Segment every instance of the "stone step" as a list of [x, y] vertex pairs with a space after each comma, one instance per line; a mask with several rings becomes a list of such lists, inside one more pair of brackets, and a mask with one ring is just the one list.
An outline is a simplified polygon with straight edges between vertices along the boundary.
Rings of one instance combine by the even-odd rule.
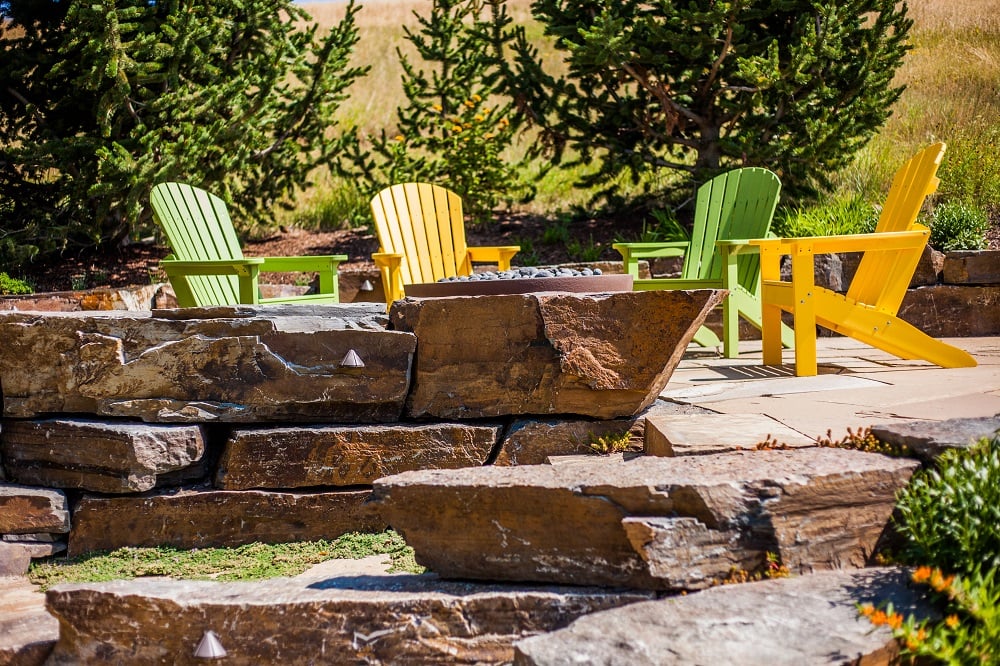
[[58, 621], [45, 610], [45, 596], [23, 576], [0, 576], [0, 666], [33, 666], [43, 664], [51, 651], [58, 637], [59, 631]]
[[890, 601], [897, 612], [925, 617], [931, 612], [917, 590], [907, 585], [908, 575], [901, 570], [881, 568], [856, 571], [823, 572], [805, 576], [718, 587], [694, 594], [635, 604], [582, 617], [566, 628], [548, 634], [527, 638], [515, 644], [515, 664], [520, 666], [645, 665], [738, 664], [742, 666], [813, 666], [859, 664], [882, 666], [898, 663], [899, 648], [887, 626], [875, 627], [858, 613], [858, 604], [880, 605]]
[[872, 434], [880, 440], [885, 442], [909, 447], [921, 459], [930, 461], [950, 449], [967, 448], [981, 439], [1000, 436], [1000, 414], [991, 417], [946, 419], [942, 421], [910, 421], [872, 426]]
[[645, 456], [630, 459], [579, 461], [569, 464], [409, 472], [375, 481], [372, 506], [415, 549], [417, 561], [444, 577], [626, 587], [665, 590], [693, 590], [707, 587], [738, 569], [750, 571], [763, 567], [770, 552], [796, 573], [868, 564], [893, 510], [896, 492], [905, 486], [919, 462], [842, 449], [806, 448], [787, 450], [767, 450], [669, 458]]
[[646, 417], [644, 436], [644, 451], [647, 455], [662, 456], [700, 455], [740, 450], [752, 450], [759, 444], [767, 442], [786, 447], [799, 447], [816, 446], [816, 441], [762, 414], [653, 414]]
[[487, 585], [443, 581], [432, 575], [390, 575], [361, 562], [355, 568], [344, 562], [332, 572], [246, 583], [152, 579], [81, 585], [60, 585], [47, 592], [48, 608], [58, 619], [63, 631], [48, 663], [53, 666], [86, 663], [199, 664], [192, 654], [207, 631], [214, 632], [226, 653], [225, 664], [408, 663], [488, 664], [511, 663], [514, 642], [521, 638], [562, 628], [581, 615], [653, 598], [651, 593], [578, 587]]

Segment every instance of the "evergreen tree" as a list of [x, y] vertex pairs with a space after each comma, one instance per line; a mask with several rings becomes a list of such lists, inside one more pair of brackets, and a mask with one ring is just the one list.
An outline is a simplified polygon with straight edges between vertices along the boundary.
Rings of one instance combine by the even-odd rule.
[[903, 90], [891, 82], [908, 48], [905, 39], [911, 24], [905, 4], [892, 0], [658, 0], [534, 0], [531, 10], [568, 61], [565, 76], [553, 76], [520, 30], [515, 48], [517, 55], [508, 72], [508, 84], [525, 115], [540, 126], [557, 159], [570, 146], [583, 164], [597, 159], [601, 169], [583, 184], [610, 183], [625, 170], [635, 177], [659, 167], [687, 171], [702, 181], [723, 169], [742, 165], [767, 166], [779, 174], [788, 193], [828, 185], [826, 174], [843, 166], [888, 118], [890, 108]]
[[403, 68], [402, 84], [408, 105], [397, 108], [396, 131], [371, 138], [371, 151], [358, 151], [353, 158], [358, 169], [374, 192], [394, 183], [418, 181], [431, 182], [447, 187], [463, 197], [466, 210], [481, 220], [501, 201], [520, 194], [523, 189], [515, 167], [501, 154], [512, 142], [515, 130], [508, 117], [511, 112], [510, 100], [498, 96], [510, 21], [504, 0], [434, 0], [429, 16], [414, 12], [420, 28], [416, 31], [404, 27], [406, 38], [417, 49], [419, 64], [397, 48], [397, 56]]
[[348, 62], [358, 38], [354, 18], [357, 8], [350, 3], [344, 20], [321, 38], [316, 25], [301, 27], [308, 15], [287, 0], [215, 0], [206, 3], [189, 0], [8, 0], [0, 8], [0, 47], [0, 261], [11, 265], [69, 247], [118, 242], [150, 219], [144, 207], [153, 183], [181, 179], [210, 189], [231, 203], [244, 224], [268, 219], [274, 208], [306, 183], [310, 170], [345, 149], [348, 134], [332, 139], [325, 135], [350, 83], [365, 73]]

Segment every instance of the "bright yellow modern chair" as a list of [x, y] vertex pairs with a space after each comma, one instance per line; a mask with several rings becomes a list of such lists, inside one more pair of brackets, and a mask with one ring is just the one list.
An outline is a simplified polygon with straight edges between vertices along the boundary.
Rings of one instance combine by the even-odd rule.
[[[782, 362], [780, 327], [782, 311], [790, 312], [794, 318], [795, 368], [797, 376], [817, 375], [816, 343], [817, 324], [905, 359], [922, 359], [943, 367], [972, 367], [977, 363], [968, 353], [929, 336], [896, 315], [929, 236], [929, 229], [915, 221], [927, 196], [935, 191], [939, 182], [936, 173], [945, 151], [944, 143], [936, 143], [913, 157], [897, 171], [874, 233], [853, 235], [753, 240], [751, 244], [759, 246], [761, 257], [763, 336], [764, 364], [779, 366]], [[814, 258], [816, 254], [861, 251], [865, 254], [845, 296], [814, 284]], [[780, 259], [782, 255], [791, 255], [792, 275], [790, 282], [780, 280]]]
[[434, 282], [442, 278], [472, 274], [472, 262], [496, 262], [500, 270], [509, 270], [512, 257], [520, 250], [520, 246], [470, 247], [466, 245], [464, 221], [461, 198], [456, 194], [440, 186], [424, 183], [407, 183], [394, 185], [383, 190], [372, 199], [371, 208], [380, 245], [379, 252], [371, 256], [380, 270], [387, 304], [405, 296], [405, 285]]

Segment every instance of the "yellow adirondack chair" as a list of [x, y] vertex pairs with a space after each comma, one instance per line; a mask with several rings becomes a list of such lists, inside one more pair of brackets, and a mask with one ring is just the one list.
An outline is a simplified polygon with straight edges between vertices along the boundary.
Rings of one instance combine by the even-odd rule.
[[470, 247], [466, 245], [464, 221], [461, 198], [456, 194], [440, 186], [424, 183], [407, 183], [394, 185], [379, 192], [370, 202], [380, 246], [379, 252], [371, 256], [380, 270], [387, 304], [405, 296], [405, 285], [434, 282], [442, 278], [472, 274], [472, 262], [497, 262], [500, 271], [509, 269], [512, 257], [520, 250], [520, 246]]
[[[816, 340], [817, 324], [905, 359], [922, 359], [943, 367], [972, 367], [977, 363], [968, 353], [929, 336], [896, 315], [929, 236], [929, 229], [915, 222], [925, 198], [936, 190], [939, 181], [936, 174], [945, 150], [944, 143], [936, 143], [917, 154], [897, 171], [874, 233], [836, 236], [752, 240], [751, 244], [759, 246], [761, 256], [763, 336], [764, 364], [779, 366], [782, 362], [780, 331], [781, 311], [793, 314], [796, 376], [817, 375]], [[818, 254], [864, 251], [863, 258], [845, 296], [814, 285], [814, 256]], [[781, 281], [779, 264], [781, 255], [791, 255], [792, 277], [790, 282]]]
[[[222, 200], [202, 189], [183, 183], [170, 182], [158, 184], [152, 188], [150, 199], [156, 221], [164, 231], [173, 252], [160, 263], [171, 283], [180, 307], [246, 304], [307, 303], [321, 304], [339, 302], [337, 270], [339, 264], [349, 258], [345, 255], [331, 255], [296, 257], [244, 257], [225, 204]], [[259, 272], [316, 272], [319, 276], [319, 288], [316, 294], [263, 299], [258, 295]]]

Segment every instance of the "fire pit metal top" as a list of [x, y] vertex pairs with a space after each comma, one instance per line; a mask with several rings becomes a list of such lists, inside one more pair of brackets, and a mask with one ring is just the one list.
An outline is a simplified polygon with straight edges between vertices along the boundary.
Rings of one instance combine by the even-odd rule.
[[633, 277], [627, 274], [604, 274], [585, 276], [501, 279], [489, 280], [476, 280], [456, 282], [440, 282], [412, 284], [405, 287], [406, 297], [428, 298], [458, 296], [501, 295], [556, 291], [580, 293], [597, 292], [631, 291], [633, 286]]

